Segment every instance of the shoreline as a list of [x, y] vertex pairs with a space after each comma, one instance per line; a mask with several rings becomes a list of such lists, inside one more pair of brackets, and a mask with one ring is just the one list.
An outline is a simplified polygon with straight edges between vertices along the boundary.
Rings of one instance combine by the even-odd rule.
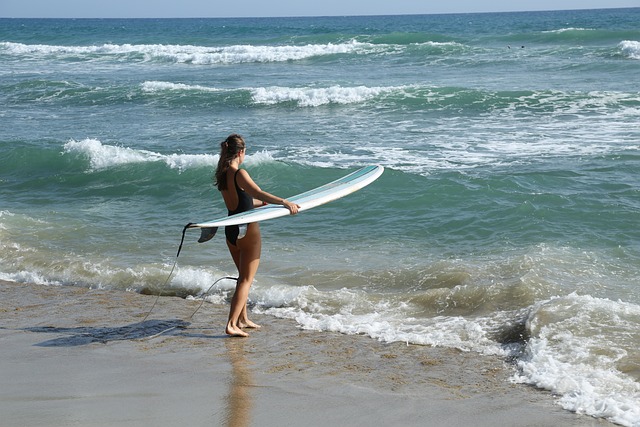
[[388, 345], [365, 336], [301, 330], [293, 321], [253, 314], [253, 319], [264, 327], [250, 331], [250, 338], [231, 338], [224, 335], [228, 306], [205, 303], [192, 319], [185, 320], [201, 302], [172, 297], [162, 297], [147, 320], [143, 321], [156, 297], [129, 292], [46, 286], [0, 281], [0, 376], [3, 386], [0, 392], [0, 408], [4, 426], [60, 426], [74, 424], [89, 426], [188, 425], [265, 426], [302, 425], [308, 426], [349, 425], [445, 426], [471, 424], [478, 426], [508, 425], [513, 426], [614, 426], [611, 422], [568, 412], [556, 404], [551, 393], [508, 381], [511, 371], [503, 360], [450, 349], [393, 343]]

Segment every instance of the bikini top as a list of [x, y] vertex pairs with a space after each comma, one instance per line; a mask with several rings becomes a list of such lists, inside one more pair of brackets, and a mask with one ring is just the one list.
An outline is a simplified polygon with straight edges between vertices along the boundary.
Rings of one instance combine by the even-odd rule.
[[236, 191], [238, 198], [238, 204], [235, 210], [228, 210], [228, 216], [248, 211], [253, 209], [253, 198], [247, 193], [238, 186], [237, 181], [237, 175], [239, 171], [238, 169], [234, 175], [234, 183]]

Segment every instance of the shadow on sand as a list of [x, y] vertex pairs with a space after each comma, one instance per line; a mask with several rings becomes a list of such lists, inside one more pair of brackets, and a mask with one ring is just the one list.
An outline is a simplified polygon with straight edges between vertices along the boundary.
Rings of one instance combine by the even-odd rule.
[[85, 327], [65, 328], [48, 326], [27, 328], [25, 330], [30, 332], [63, 334], [67, 335], [42, 342], [34, 345], [44, 347], [69, 347], [85, 345], [93, 343], [107, 343], [113, 341], [147, 339], [157, 336], [170, 333], [174, 333], [178, 330], [184, 329], [190, 325], [190, 323], [179, 319], [171, 320], [149, 320], [119, 327]]

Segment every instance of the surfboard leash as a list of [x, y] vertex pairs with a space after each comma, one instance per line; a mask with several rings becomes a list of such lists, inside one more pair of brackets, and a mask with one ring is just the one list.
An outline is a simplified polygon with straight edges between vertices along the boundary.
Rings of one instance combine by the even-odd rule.
[[[162, 292], [166, 287], [170, 280], [177, 265], [178, 258], [182, 249], [186, 232], [194, 223], [188, 223], [183, 229], [181, 239], [175, 259], [174, 263], [168, 276], [164, 283], [159, 290], [152, 306], [143, 319], [144, 323], [147, 319], [154, 309], [158, 302]], [[214, 281], [204, 293], [200, 304], [192, 314], [186, 319], [190, 320], [199, 311], [211, 289], [219, 282], [226, 279], [231, 280], [238, 280], [238, 277], [224, 276]], [[212, 231], [208, 231], [209, 235], [205, 241], [210, 239], [215, 233], [217, 228]]]
[[155, 300], [152, 306], [143, 319], [143, 322], [146, 321], [149, 316], [157, 304], [157, 303], [162, 292], [166, 287], [169, 282], [177, 264], [178, 258], [182, 249], [185, 237], [186, 231], [193, 223], [189, 223], [184, 226], [181, 239], [175, 259], [174, 263], [168, 276], [164, 283], [161, 287], [158, 292]]
[[219, 282], [226, 279], [231, 280], [236, 280], [237, 282], [238, 278], [236, 277], [228, 276], [224, 276], [214, 281], [204, 294], [202, 295], [202, 299], [199, 306], [196, 309], [187, 319], [187, 320], [191, 320], [194, 315], [198, 312], [204, 303], [206, 297], [212, 288]]

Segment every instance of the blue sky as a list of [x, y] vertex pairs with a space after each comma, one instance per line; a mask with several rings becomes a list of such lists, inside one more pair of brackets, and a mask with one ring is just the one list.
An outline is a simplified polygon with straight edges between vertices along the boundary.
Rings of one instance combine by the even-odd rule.
[[362, 15], [458, 13], [538, 10], [587, 9], [621, 7], [640, 7], [640, 0], [483, 0], [447, 0], [443, 1], [411, 0], [322, 0], [318, 1], [298, 0], [108, 0], [0, 0], [0, 17], [42, 17], [46, 18], [119, 17], [221, 17], [289, 16]]

